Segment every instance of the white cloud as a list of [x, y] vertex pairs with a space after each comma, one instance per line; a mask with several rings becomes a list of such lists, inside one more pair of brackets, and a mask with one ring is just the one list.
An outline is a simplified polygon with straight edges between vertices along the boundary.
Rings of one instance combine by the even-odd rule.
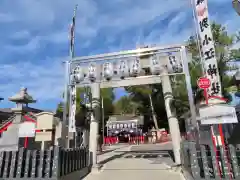
[[25, 30], [20, 30], [22, 31], [16, 31], [11, 37], [12, 39], [17, 40], [22, 39], [26, 39], [30, 37], [31, 35], [29, 31]]
[[11, 15], [4, 13], [0, 13], [0, 23], [6, 23], [13, 22], [14, 21], [14, 17], [11, 16]]
[[36, 51], [40, 46], [40, 44], [41, 38], [37, 36], [35, 37], [34, 37], [27, 42], [26, 44], [22, 45], [17, 45], [11, 44], [13, 45], [7, 45], [5, 46], [5, 50], [9, 51], [10, 54], [10, 52], [17, 53], [23, 53], [25, 54], [30, 51]]
[[23, 61], [18, 63], [12, 64], [7, 64], [0, 66], [0, 82], [5, 82], [4, 86], [0, 86], [0, 92], [1, 96], [8, 97], [14, 94], [19, 91], [20, 87], [28, 87], [30, 94], [32, 94], [34, 98], [38, 99], [41, 101], [52, 99], [59, 99], [63, 91], [63, 79], [64, 81], [63, 65], [61, 62], [62, 59], [52, 59], [48, 58], [44, 62], [46, 63], [39, 64], [41, 63], [25, 62]]

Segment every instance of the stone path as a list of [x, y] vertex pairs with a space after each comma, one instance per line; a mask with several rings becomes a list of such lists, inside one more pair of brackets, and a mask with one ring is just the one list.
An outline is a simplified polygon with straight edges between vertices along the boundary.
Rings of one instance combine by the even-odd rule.
[[182, 176], [178, 170], [169, 169], [169, 166], [166, 165], [165, 160], [169, 160], [170, 156], [166, 156], [166, 153], [158, 152], [150, 153], [144, 152], [146, 153], [138, 153], [130, 151], [132, 147], [128, 146], [130, 147], [125, 147], [103, 155], [99, 156], [98, 159], [99, 162], [103, 162], [103, 167], [98, 171], [94, 171], [86, 177], [85, 176], [84, 180], [130, 180], [130, 179], [137, 180], [162, 180], [160, 179], [167, 180], [181, 180]]

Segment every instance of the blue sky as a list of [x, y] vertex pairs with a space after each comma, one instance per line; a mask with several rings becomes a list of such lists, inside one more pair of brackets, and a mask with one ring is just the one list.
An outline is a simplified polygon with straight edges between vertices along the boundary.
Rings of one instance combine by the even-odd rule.
[[[1, 51], [0, 58], [0, 96], [6, 99], [0, 103], [0, 107], [11, 107], [15, 105], [8, 102], [7, 98], [13, 95], [23, 86], [28, 88], [30, 94], [39, 101], [33, 107], [55, 110], [57, 103], [61, 100], [61, 96], [63, 89], [63, 79], [64, 74], [62, 62], [68, 58], [69, 38], [69, 28], [73, 12], [74, 5], [78, 2], [79, 6], [77, 13], [75, 47], [77, 56], [88, 55], [110, 52], [134, 48], [138, 44], [150, 44], [165, 45], [185, 42], [189, 36], [194, 34], [194, 28], [190, 0], [166, 0], [162, 1], [156, 0], [113, 0], [109, 1], [97, 0], [73, 0], [69, 1], [63, 0], [0, 0], [0, 47]], [[211, 19], [223, 24], [227, 26], [229, 32], [234, 33], [240, 28], [240, 19], [232, 8], [231, 0], [209, 0], [209, 8]], [[124, 93], [122, 89], [118, 89], [116, 95], [118, 97]]]

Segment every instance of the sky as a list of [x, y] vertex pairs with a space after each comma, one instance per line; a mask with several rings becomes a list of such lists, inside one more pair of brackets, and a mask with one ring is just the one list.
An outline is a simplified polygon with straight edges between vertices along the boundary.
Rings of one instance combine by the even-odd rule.
[[[109, 1], [97, 0], [32, 0], [1, 0], [0, 3], [0, 72], [0, 96], [6, 99], [0, 103], [0, 107], [12, 107], [15, 105], [7, 100], [8, 98], [18, 92], [21, 87], [27, 87], [28, 91], [38, 102], [30, 106], [44, 109], [55, 110], [57, 105], [61, 100], [64, 87], [64, 67], [62, 62], [69, 59], [69, 29], [75, 4], [78, 4], [78, 8], [76, 20], [75, 49], [76, 56], [91, 55], [130, 49], [134, 49], [136, 44], [149, 45], [153, 44], [158, 45], [180, 44], [186, 42], [189, 36], [194, 35], [195, 31], [190, 0], [166, 0], [162, 1], [156, 0], [113, 0]], [[240, 18], [233, 9], [231, 0], [209, 0], [209, 4], [210, 20], [225, 25], [230, 33], [236, 33], [240, 28]], [[125, 93], [122, 89], [116, 89], [116, 97], [118, 98]]]

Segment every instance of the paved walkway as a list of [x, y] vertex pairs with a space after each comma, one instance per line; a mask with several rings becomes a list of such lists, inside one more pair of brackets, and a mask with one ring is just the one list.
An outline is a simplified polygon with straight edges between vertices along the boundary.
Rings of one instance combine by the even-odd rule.
[[126, 180], [130, 179], [137, 180], [162, 180], [160, 179], [167, 180], [182, 180], [182, 177], [180, 173], [171, 169], [164, 163], [162, 159], [163, 159], [162, 155], [154, 156], [150, 154], [146, 155], [142, 154], [140, 156], [130, 152], [132, 146], [126, 146], [114, 151], [100, 155], [98, 157], [98, 162], [104, 164], [100, 171], [94, 171], [84, 178], [84, 180]]

